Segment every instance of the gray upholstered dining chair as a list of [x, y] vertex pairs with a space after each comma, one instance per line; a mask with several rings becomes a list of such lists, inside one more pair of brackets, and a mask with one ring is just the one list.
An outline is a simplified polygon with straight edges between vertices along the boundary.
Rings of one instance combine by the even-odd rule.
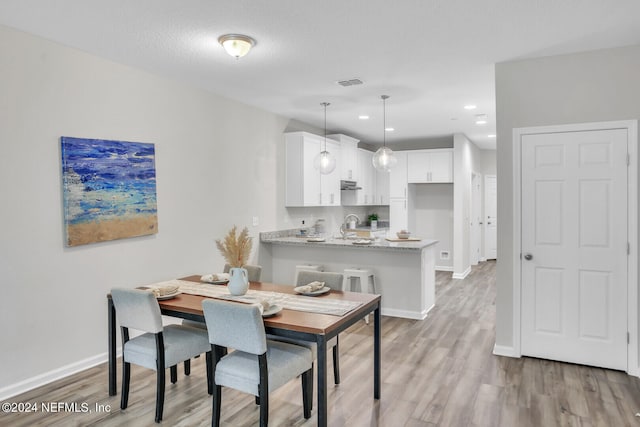
[[[300, 271], [298, 275], [296, 286], [300, 286], [308, 284], [314, 281], [324, 282], [326, 286], [334, 290], [342, 291], [343, 281], [343, 273], [311, 271]], [[327, 341], [327, 348], [332, 348], [334, 380], [334, 384], [340, 384], [339, 359], [339, 340], [337, 336]], [[303, 346], [309, 348], [312, 352], [314, 361], [317, 356], [317, 344], [314, 342], [299, 340], [286, 337], [268, 335], [268, 339], [281, 341]]]
[[[262, 266], [258, 265], [245, 265], [244, 267], [247, 271], [248, 280], [251, 282], [258, 282], [261, 280], [261, 276]], [[205, 323], [193, 320], [183, 320], [182, 324], [186, 326], [196, 327], [206, 329]], [[190, 360], [184, 360], [184, 369], [185, 375], [190, 375]], [[230, 270], [230, 265], [225, 263], [223, 271], [224, 273], [228, 273]]]
[[[169, 325], [163, 327], [160, 309], [157, 300], [151, 292], [142, 290], [113, 288], [111, 292], [112, 299], [121, 328], [123, 347], [123, 374], [121, 400], [121, 409], [127, 409], [130, 380], [130, 367], [131, 363], [157, 371], [157, 381], [155, 422], [159, 423], [162, 419], [165, 389], [165, 371], [168, 366], [171, 372], [171, 382], [175, 383], [177, 379], [177, 363], [206, 352], [207, 367], [211, 365], [211, 349], [206, 331], [201, 329], [178, 325]], [[212, 381], [209, 368], [207, 370], [207, 386], [209, 393], [212, 393]], [[145, 333], [130, 339], [129, 328], [144, 332]]]
[[[247, 271], [248, 275], [248, 279], [250, 282], [255, 281], [260, 281], [261, 277], [262, 266], [258, 265], [245, 265], [244, 267]], [[225, 264], [224, 267], [223, 272], [225, 273], [229, 273], [230, 269], [231, 268], [229, 264]]]
[[[304, 418], [308, 419], [311, 415], [311, 402], [313, 394], [313, 361], [311, 351], [307, 348], [287, 343], [267, 340], [260, 310], [254, 305], [210, 299], [203, 300], [202, 305], [213, 355], [211, 364], [208, 368], [211, 374], [213, 388], [212, 411], [212, 426], [219, 426], [221, 411], [221, 386], [229, 387], [255, 396], [260, 405], [260, 426], [268, 426], [269, 393], [301, 375]], [[235, 350], [227, 353], [228, 348]]]

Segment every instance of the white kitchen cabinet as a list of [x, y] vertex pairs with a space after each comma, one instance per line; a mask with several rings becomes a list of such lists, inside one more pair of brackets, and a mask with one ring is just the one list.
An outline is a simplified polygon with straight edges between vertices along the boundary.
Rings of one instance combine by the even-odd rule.
[[[342, 153], [340, 144], [327, 139], [326, 146], [327, 151], [336, 157], [336, 168], [332, 173], [325, 175], [320, 175], [321, 206], [341, 206], [341, 197], [340, 182], [341, 178], [340, 174], [340, 170], [342, 159]], [[324, 141], [322, 144], [324, 148]]]
[[389, 200], [389, 217], [390, 221], [389, 226], [389, 236], [395, 237], [397, 232], [401, 230], [409, 230], [408, 199], [406, 198], [394, 198]]
[[327, 150], [335, 157], [337, 162], [336, 168], [330, 175], [322, 175], [313, 165], [315, 157], [324, 147], [324, 137], [305, 132], [285, 133], [285, 206], [289, 207], [312, 206], [335, 206], [340, 205], [340, 146], [336, 143], [327, 140]]
[[408, 151], [407, 164], [407, 177], [408, 183], [453, 183], [453, 149], [432, 149], [430, 150], [422, 150]]
[[408, 196], [407, 192], [408, 188], [407, 169], [407, 151], [395, 151], [395, 155], [397, 159], [397, 164], [389, 171], [389, 198], [407, 198]]
[[358, 161], [359, 179], [357, 182], [362, 189], [357, 191], [357, 205], [371, 205], [375, 204], [376, 180], [375, 170], [372, 163], [372, 159], [373, 153], [363, 149], [358, 149]]
[[355, 181], [359, 181], [358, 166], [358, 144], [359, 140], [356, 139], [343, 134], [332, 134], [327, 137], [338, 142], [340, 146], [341, 159], [340, 172], [340, 179], [344, 180]]
[[375, 205], [389, 205], [390, 193], [390, 171], [376, 171], [376, 180]]

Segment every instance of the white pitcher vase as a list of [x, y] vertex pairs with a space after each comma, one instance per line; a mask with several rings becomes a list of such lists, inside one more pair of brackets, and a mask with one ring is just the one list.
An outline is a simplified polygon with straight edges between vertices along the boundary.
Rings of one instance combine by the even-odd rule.
[[247, 270], [243, 268], [235, 267], [230, 269], [229, 273], [230, 275], [229, 281], [227, 286], [230, 294], [238, 296], [246, 294], [249, 287], [248, 274]]

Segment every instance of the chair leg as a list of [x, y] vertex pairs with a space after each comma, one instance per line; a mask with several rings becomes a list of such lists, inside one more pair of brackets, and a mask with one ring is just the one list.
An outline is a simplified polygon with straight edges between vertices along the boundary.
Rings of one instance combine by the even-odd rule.
[[121, 399], [121, 404], [120, 406], [123, 410], [127, 408], [128, 404], [128, 400], [130, 381], [130, 363], [124, 362], [123, 365], [122, 386]]
[[[157, 379], [156, 402], [156, 409], [155, 422], [160, 423], [162, 419], [164, 402], [166, 368], [165, 361], [164, 340], [162, 331], [156, 334], [156, 367]], [[174, 369], [177, 377], [177, 368], [175, 365], [170, 368]], [[172, 375], [174, 372], [172, 369]]]
[[211, 423], [212, 427], [219, 427], [220, 423], [221, 407], [221, 386], [214, 384], [213, 388], [212, 399], [212, 419]]
[[260, 405], [260, 398], [259, 396], [255, 396], [255, 403], [256, 405]]
[[266, 353], [258, 356], [259, 364], [260, 381], [258, 389], [260, 402], [260, 427], [267, 427], [268, 425], [269, 400], [268, 393], [268, 370]]
[[184, 365], [184, 374], [187, 376], [191, 375], [190, 374], [190, 359], [183, 361]]
[[164, 402], [165, 384], [165, 369], [159, 369], [157, 372], [157, 382], [156, 405], [156, 409], [155, 422], [159, 424], [162, 419]]
[[311, 369], [303, 373], [301, 377], [302, 386], [303, 404], [303, 411], [305, 420], [311, 417], [312, 404], [313, 392], [313, 366]]
[[212, 418], [211, 425], [214, 427], [219, 427], [220, 423], [221, 407], [221, 387], [215, 383], [215, 375], [217, 364], [222, 357], [226, 354], [226, 348], [211, 344], [211, 351], [207, 353], [207, 357], [211, 359], [211, 362], [207, 369], [211, 373], [210, 378], [210, 383], [212, 387]]
[[336, 344], [333, 348], [332, 350], [333, 356], [333, 366], [334, 378], [334, 382], [336, 385], [340, 384], [340, 379], [339, 358], [339, 339], [340, 338], [336, 337]]
[[213, 391], [212, 366], [212, 355], [210, 351], [206, 353], [205, 358], [206, 363], [207, 383], [207, 390], [209, 395], [212, 395]]
[[170, 379], [172, 384], [175, 384], [177, 381], [177, 365], [174, 365], [170, 367]]

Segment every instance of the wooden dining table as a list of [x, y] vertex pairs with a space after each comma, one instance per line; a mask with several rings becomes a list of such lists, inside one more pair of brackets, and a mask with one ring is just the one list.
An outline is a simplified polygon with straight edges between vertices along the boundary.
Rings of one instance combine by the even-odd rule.
[[[327, 341], [373, 312], [374, 333], [373, 372], [373, 398], [380, 399], [381, 367], [381, 296], [377, 295], [330, 290], [330, 292], [313, 298], [328, 298], [362, 303], [358, 307], [342, 316], [315, 313], [284, 309], [274, 316], [264, 318], [265, 329], [267, 333], [317, 343], [317, 426], [324, 427], [328, 425], [327, 394]], [[171, 299], [158, 301], [163, 315], [204, 322], [202, 302], [207, 297], [183, 293]], [[116, 321], [116, 311], [110, 296], [108, 294], [108, 322], [109, 396], [117, 395], [116, 336], [117, 332]], [[250, 290], [294, 294], [293, 286], [261, 282], [250, 282]], [[200, 282], [200, 276], [195, 275], [179, 279], [194, 282]]]

